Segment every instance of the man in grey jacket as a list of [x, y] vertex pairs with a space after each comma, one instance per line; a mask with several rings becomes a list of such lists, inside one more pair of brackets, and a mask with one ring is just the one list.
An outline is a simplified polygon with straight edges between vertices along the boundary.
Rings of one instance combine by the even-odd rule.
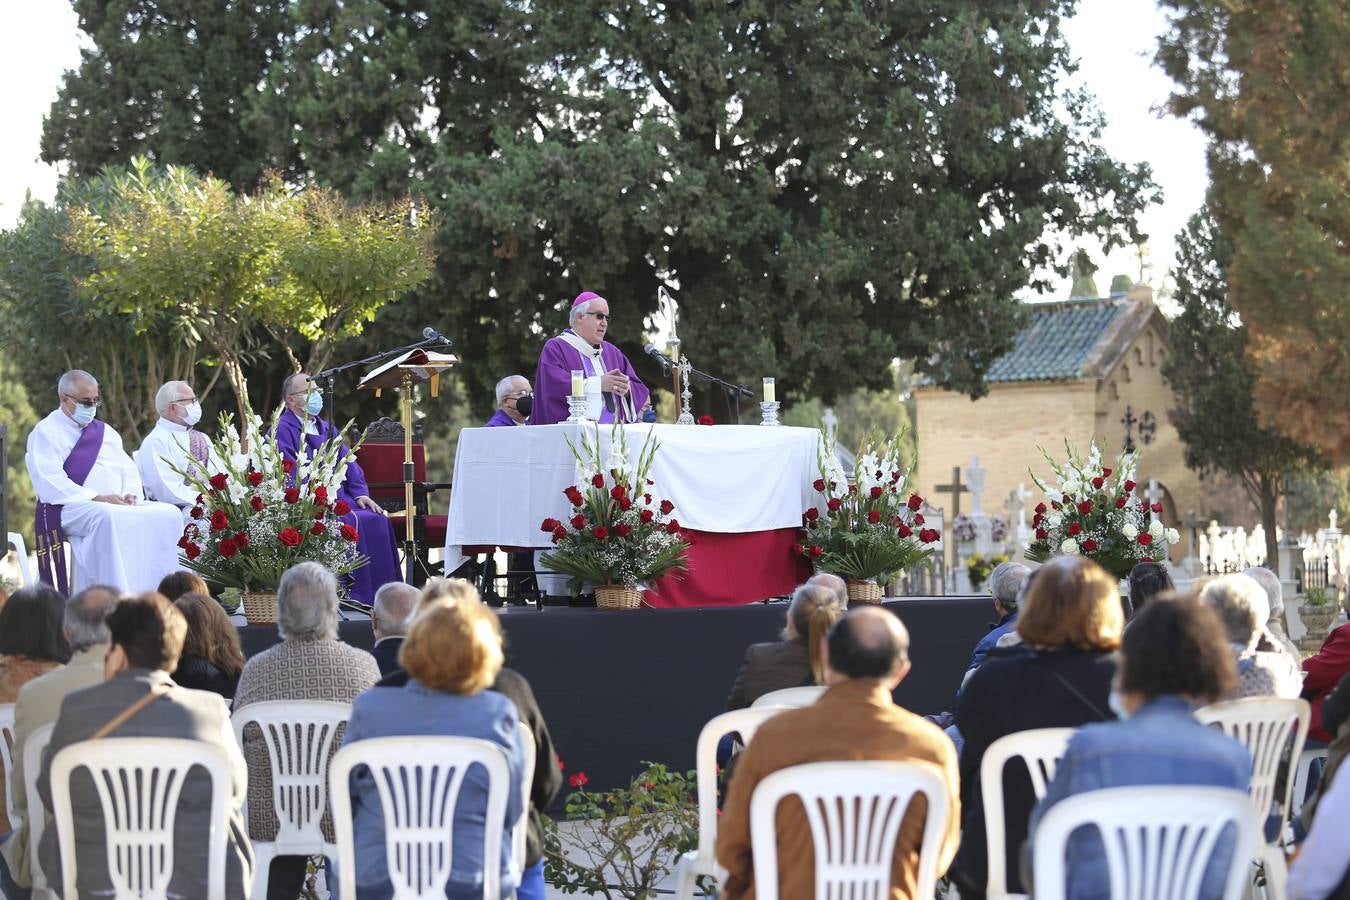
[[[155, 592], [119, 602], [106, 619], [110, 635], [104, 683], [72, 693], [64, 700], [43, 764], [37, 787], [45, 805], [51, 806], [51, 762], [63, 748], [87, 740], [118, 715], [151, 692], [163, 693], [106, 736], [112, 738], [135, 737], [177, 738], [201, 741], [223, 750], [229, 759], [233, 785], [226, 862], [226, 894], [230, 899], [248, 897], [254, 863], [241, 816], [247, 772], [230, 724], [229, 711], [220, 695], [176, 686], [167, 673], [175, 670], [187, 629], [185, 618], [169, 601]], [[167, 894], [172, 897], [198, 898], [207, 896], [205, 849], [210, 802], [210, 781], [200, 769], [191, 772], [182, 787], [175, 826], [175, 866]], [[78, 769], [71, 778], [71, 801], [78, 861], [78, 891], [83, 897], [109, 894], [111, 883], [107, 867], [103, 813], [89, 772]], [[51, 827], [43, 834], [39, 854], [50, 884], [63, 894], [57, 832]]]

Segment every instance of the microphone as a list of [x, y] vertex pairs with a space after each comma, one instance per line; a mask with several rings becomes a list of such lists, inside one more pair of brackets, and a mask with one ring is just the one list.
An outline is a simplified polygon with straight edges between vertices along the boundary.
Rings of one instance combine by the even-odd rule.
[[454, 345], [452, 341], [441, 334], [431, 326], [428, 326], [423, 329], [422, 334], [424, 339], [429, 342], [437, 342], [445, 345], [446, 347], [453, 348]]
[[672, 364], [671, 360], [663, 354], [652, 344], [646, 344], [643, 349], [645, 353], [662, 367], [663, 375], [669, 375], [671, 370]]

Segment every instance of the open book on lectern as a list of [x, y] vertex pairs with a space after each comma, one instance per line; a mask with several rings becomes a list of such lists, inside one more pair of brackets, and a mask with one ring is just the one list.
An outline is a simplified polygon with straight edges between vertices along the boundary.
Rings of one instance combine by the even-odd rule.
[[432, 396], [437, 394], [439, 376], [440, 372], [456, 364], [459, 360], [454, 355], [421, 349], [415, 349], [385, 362], [362, 377], [358, 385], [358, 389], [374, 389], [378, 397], [380, 391], [403, 387], [405, 374], [410, 375], [413, 383], [432, 381]]

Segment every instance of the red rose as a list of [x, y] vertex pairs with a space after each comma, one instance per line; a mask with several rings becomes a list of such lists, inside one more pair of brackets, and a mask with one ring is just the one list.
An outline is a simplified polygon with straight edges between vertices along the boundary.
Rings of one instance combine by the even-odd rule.
[[289, 504], [296, 504], [299, 500], [299, 492], [297, 488], [292, 487], [285, 490], [284, 497], [285, 502]]
[[1034, 528], [1039, 526], [1044, 521], [1045, 517], [1040, 513], [1036, 513], [1033, 517], [1032, 522], [1032, 527]]
[[1121, 495], [1121, 496], [1117, 498], [1115, 505], [1117, 509], [1123, 509], [1127, 504], [1128, 500], [1125, 495]]
[[615, 500], [619, 500], [625, 496], [625, 488], [621, 485], [617, 485], [610, 490], [610, 497]]
[[1099, 546], [1097, 541], [1088, 537], [1081, 544], [1081, 549], [1085, 552], [1091, 553], [1097, 551]]
[[1038, 540], [1046, 540], [1048, 537], [1048, 532], [1044, 528], [1039, 528], [1035, 530], [1035, 535]]
[[803, 549], [800, 545], [794, 543], [791, 548], [791, 554], [794, 556], [799, 557], [803, 555], [805, 551]]
[[185, 549], [188, 543], [188, 539], [186, 534], [182, 535], [177, 542], [177, 546]]
[[825, 484], [823, 479], [816, 479], [813, 483], [813, 489], [819, 492], [823, 492], [825, 489]]
[[874, 509], [868, 512], [867, 519], [870, 524], [878, 524], [880, 520], [880, 512]]
[[603, 488], [605, 482], [603, 475], [597, 473], [592, 477], [591, 482], [595, 488]]
[[913, 523], [919, 525], [925, 524], [925, 519], [923, 515], [916, 513], [913, 517]]
[[264, 508], [264, 503], [261, 497], [255, 496], [250, 499], [250, 505], [254, 511], [261, 512]]
[[644, 493], [643, 500], [644, 504], [650, 505], [652, 502], [652, 498], [650, 493]]
[[1150, 508], [1153, 512], [1157, 514], [1161, 514], [1163, 510], [1161, 501], [1152, 503]]
[[580, 491], [574, 486], [570, 486], [563, 491], [570, 503], [575, 507], [579, 507], [583, 505], [584, 501]]
[[1108, 478], [1112, 475], [1113, 469], [1104, 467], [1102, 471], [1103, 478]]
[[893, 471], [891, 480], [893, 484], [898, 483], [901, 476], [901, 474], [898, 470], [894, 472]]
[[909, 538], [912, 534], [912, 529], [903, 523], [898, 526], [898, 535], [902, 538]]
[[1147, 547], [1154, 541], [1152, 535], [1147, 532], [1141, 532], [1137, 538], [1139, 545]]
[[666, 515], [670, 514], [675, 508], [674, 504], [669, 499], [663, 499], [661, 502], [659, 507], [661, 514]]
[[552, 531], [552, 541], [556, 543], [567, 535], [566, 529], [560, 524]]
[[205, 498], [204, 495], [199, 493], [196, 497], [194, 501], [195, 505], [199, 505], [203, 503]]
[[210, 525], [212, 530], [223, 530], [228, 526], [229, 522], [228, 514], [222, 509], [217, 509], [211, 514]]
[[679, 522], [673, 518], [667, 524], [666, 529], [669, 534], [675, 535], [679, 534], [680, 528]]
[[340, 516], [346, 515], [351, 511], [351, 507], [346, 501], [339, 499], [332, 505], [332, 511], [335, 515]]
[[650, 486], [654, 485], [654, 481], [651, 479], [646, 479], [646, 486]]
[[1082, 527], [1080, 523], [1076, 522], [1073, 522], [1068, 525], [1067, 531], [1072, 536], [1078, 536], [1082, 531]]
[[1104, 484], [1104, 477], [1094, 477], [1091, 481], [1092, 486], [1096, 489], [1101, 489]]
[[247, 532], [239, 532], [234, 535], [232, 539], [238, 548], [242, 549], [248, 547], [250, 542]]
[[882, 497], [883, 489], [879, 486], [873, 486], [870, 490], [870, 495], [872, 499], [876, 499]]
[[238, 549], [235, 543], [227, 537], [218, 542], [217, 548], [222, 557], [229, 558], [237, 553]]
[[325, 518], [327, 514], [327, 510], [325, 508], [321, 507], [316, 509], [313, 516], [316, 521], [321, 521]]
[[340, 533], [343, 538], [351, 542], [357, 542], [359, 538], [358, 530], [354, 527], [348, 524], [343, 524], [340, 529]]
[[1091, 513], [1093, 506], [1092, 501], [1086, 500], [1081, 502], [1076, 506], [1080, 514], [1086, 515]]
[[201, 554], [201, 549], [196, 543], [188, 543], [184, 550], [185, 557], [189, 560], [194, 560]]
[[1061, 510], [1062, 508], [1061, 504], [1057, 501], [1051, 501], [1051, 507], [1055, 510]]
[[284, 459], [282, 463], [283, 471], [284, 473], [289, 474], [293, 472], [295, 464], [293, 460], [289, 459]]
[[697, 421], [699, 425], [711, 426], [715, 424], [715, 421], [711, 415], [701, 415]]
[[540, 530], [544, 532], [552, 532], [560, 523], [557, 519], [551, 518], [545, 518], [541, 524]]
[[1038, 514], [1042, 514], [1046, 513], [1047, 509], [1046, 505], [1043, 501], [1036, 506], [1034, 511]]
[[818, 545], [811, 545], [808, 549], [808, 553], [811, 558], [818, 558], [823, 552], [823, 548]]
[[327, 501], [328, 497], [328, 491], [326, 485], [318, 485], [313, 492], [315, 498], [321, 501]]
[[575, 789], [579, 789], [584, 787], [588, 783], [588, 779], [584, 772], [577, 772], [569, 777], [569, 784]]
[[625, 537], [631, 532], [631, 526], [625, 523], [621, 523], [614, 526], [614, 533], [619, 537]]
[[842, 505], [841, 501], [837, 498], [830, 498], [827, 503], [828, 510], [831, 512], [837, 511]]
[[819, 515], [818, 511], [814, 506], [805, 511], [803, 515], [806, 520], [811, 521], [815, 521]]
[[923, 506], [923, 499], [916, 494], [911, 494], [907, 502], [908, 508], [912, 511], [918, 511]]
[[640, 521], [645, 524], [650, 523], [654, 518], [654, 514], [652, 510], [648, 509], [642, 509], [639, 515]]
[[1146, 499], [1140, 498], [1138, 502], [1138, 508], [1140, 512], [1148, 512], [1150, 508], [1149, 502]]
[[934, 529], [925, 529], [920, 532], [920, 540], [926, 543], [933, 543], [938, 541], [940, 537], [940, 533]]
[[190, 511], [190, 518], [195, 519], [199, 519], [203, 517], [205, 511], [199, 506], [193, 506]]
[[313, 526], [310, 529], [310, 533], [316, 535], [321, 535], [327, 532], [327, 526], [321, 522], [315, 522]]
[[1134, 490], [1137, 484], [1132, 480], [1125, 480], [1123, 487], [1127, 493]]
[[596, 539], [603, 540], [607, 538], [609, 533], [607, 527], [600, 525], [598, 525], [592, 528], [592, 534]]
[[301, 534], [294, 528], [288, 527], [278, 532], [278, 539], [284, 545], [290, 547], [294, 547], [299, 545], [303, 539]]
[[216, 491], [220, 491], [225, 489], [228, 483], [228, 476], [223, 473], [217, 473], [209, 478], [209, 483], [212, 489]]
[[257, 471], [250, 471], [247, 476], [247, 480], [250, 485], [256, 487], [262, 483], [263, 479], [262, 473]]
[[578, 514], [571, 518], [570, 523], [573, 528], [580, 529], [584, 527], [586, 523], [586, 519], [584, 515]]
[[631, 499], [626, 496], [617, 501], [620, 510], [626, 511], [630, 509], [633, 504]]

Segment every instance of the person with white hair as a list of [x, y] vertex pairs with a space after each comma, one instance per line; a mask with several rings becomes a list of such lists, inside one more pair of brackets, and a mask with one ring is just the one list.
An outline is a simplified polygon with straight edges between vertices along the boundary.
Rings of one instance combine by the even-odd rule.
[[371, 651], [382, 676], [386, 676], [399, 668], [399, 653], [407, 633], [409, 621], [422, 593], [418, 588], [403, 582], [389, 582], [377, 590], [371, 612], [371, 621], [375, 642]]
[[556, 424], [568, 418], [567, 398], [573, 391], [573, 372], [581, 372], [580, 388], [587, 401], [586, 417], [599, 423], [638, 422], [650, 395], [648, 389], [637, 375], [626, 356], [617, 346], [604, 340], [611, 320], [607, 300], [594, 292], [584, 291], [576, 297], [570, 308], [568, 328], [545, 343], [540, 355], [534, 380], [533, 425]]
[[1220, 618], [1237, 661], [1238, 683], [1235, 693], [1226, 699], [1260, 696], [1298, 698], [1302, 688], [1302, 672], [1282, 650], [1265, 651], [1256, 649], [1262, 637], [1268, 635], [1266, 624], [1270, 616], [1268, 595], [1257, 581], [1245, 574], [1229, 574], [1213, 580], [1206, 584], [1199, 594], [1200, 601], [1214, 609]]
[[1287, 634], [1284, 616], [1285, 610], [1282, 585], [1278, 574], [1263, 566], [1248, 568], [1242, 573], [1254, 579], [1266, 592], [1269, 604], [1270, 614], [1266, 625], [1268, 638], [1276, 648], [1284, 650], [1296, 665], [1301, 665], [1302, 657], [1299, 651]]
[[[126, 452], [120, 434], [96, 417], [103, 400], [97, 380], [85, 370], [71, 370], [62, 375], [57, 386], [59, 406], [35, 426], [27, 441], [26, 465], [36, 494], [35, 534], [41, 578], [67, 595], [96, 584], [107, 584], [127, 593], [152, 592], [164, 576], [180, 567], [178, 543], [184, 522], [176, 506], [146, 500], [137, 466]], [[63, 545], [69, 540], [74, 569], [68, 583]]]
[[146, 494], [150, 499], [173, 504], [186, 514], [196, 503], [198, 492], [176, 468], [185, 472], [195, 471], [204, 478], [223, 470], [222, 463], [205, 434], [195, 428], [201, 417], [201, 406], [192, 387], [185, 381], [169, 381], [159, 388], [154, 399], [159, 419], [134, 456]]
[[497, 383], [495, 391], [497, 408], [492, 417], [485, 423], [485, 427], [493, 427], [525, 425], [531, 414], [533, 398], [529, 380], [523, 375], [516, 374], [506, 376]]

